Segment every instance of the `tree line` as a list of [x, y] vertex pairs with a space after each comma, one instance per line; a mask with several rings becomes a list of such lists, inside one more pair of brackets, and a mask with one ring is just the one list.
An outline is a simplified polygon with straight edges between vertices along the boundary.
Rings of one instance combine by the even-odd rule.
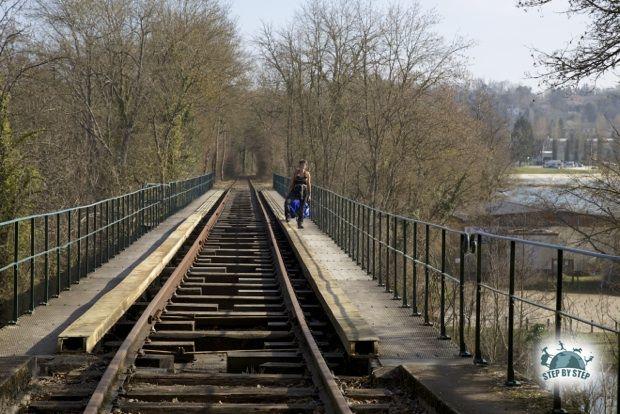
[[137, 187], [147, 182], [173, 180], [214, 170], [221, 158], [215, 143], [244, 87], [246, 71], [236, 27], [227, 9], [218, 2], [209, 0], [79, 0], [1, 0], [0, 8], [0, 221], [26, 213], [82, 203]]
[[[0, 221], [21, 215], [84, 203], [155, 181], [167, 181], [214, 171], [220, 180], [247, 173], [266, 177], [273, 171], [289, 174], [300, 158], [308, 159], [316, 182], [378, 207], [431, 220], [446, 221], [456, 209], [474, 207], [490, 199], [503, 186], [512, 163], [528, 157], [544, 132], [555, 137], [584, 125], [599, 131], [617, 119], [617, 104], [610, 105], [600, 96], [589, 97], [578, 87], [572, 91], [582, 99], [560, 100], [555, 89], [541, 97], [524, 88], [473, 81], [465, 66], [464, 53], [471, 44], [464, 38], [447, 39], [437, 32], [438, 15], [423, 10], [418, 3], [386, 5], [365, 1], [309, 0], [302, 4], [290, 23], [263, 27], [248, 48], [242, 45], [239, 30], [228, 7], [218, 0], [0, 0]], [[522, 2], [521, 7], [542, 7], [546, 2]]]

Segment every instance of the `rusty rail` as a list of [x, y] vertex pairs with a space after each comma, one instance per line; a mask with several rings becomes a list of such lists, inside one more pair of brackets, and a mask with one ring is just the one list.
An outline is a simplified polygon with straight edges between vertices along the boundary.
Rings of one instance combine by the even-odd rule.
[[[84, 411], [89, 414], [94, 414], [104, 411], [107, 404], [113, 401], [126, 370], [135, 359], [140, 348], [148, 336], [162, 311], [172, 297], [201, 250], [210, 232], [217, 222], [228, 200], [229, 190], [223, 196], [217, 207], [183, 259], [176, 267], [162, 288], [147, 307], [123, 342], [101, 378]], [[297, 336], [308, 368], [319, 391], [319, 395], [328, 413], [348, 414], [353, 413], [311, 332], [287, 272], [272, 226], [277, 224], [272, 221], [256, 188], [248, 181], [252, 195], [261, 213], [259, 216], [265, 221], [269, 242], [269, 247], [275, 259], [276, 274], [282, 289], [284, 302], [291, 317], [297, 324]]]
[[190, 267], [198, 254], [210, 231], [217, 221], [227, 201], [229, 190], [227, 190], [220, 201], [215, 211], [211, 216], [187, 253], [136, 323], [120, 347], [104, 373], [83, 413], [94, 414], [100, 412], [111, 397], [123, 369], [127, 368], [129, 362], [134, 359], [141, 345], [147, 337], [158, 316], [181, 282], [186, 272]]
[[340, 414], [347, 414], [352, 412], [346, 400], [326, 362], [312, 334], [287, 273], [281, 253], [278, 247], [275, 235], [272, 228], [273, 224], [266, 210], [262, 199], [250, 180], [249, 181], [251, 190], [260, 208], [269, 235], [270, 247], [276, 260], [277, 274], [284, 292], [284, 300], [293, 318], [298, 323], [307, 359], [312, 373], [318, 381], [319, 390], [323, 400], [327, 403], [328, 412], [332, 412]]

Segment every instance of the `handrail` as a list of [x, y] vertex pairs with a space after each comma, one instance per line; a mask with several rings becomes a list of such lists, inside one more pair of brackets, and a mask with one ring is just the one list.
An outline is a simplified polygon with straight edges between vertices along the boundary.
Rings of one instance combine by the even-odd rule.
[[[6, 262], [0, 264], [0, 282], [5, 284], [3, 291], [12, 291], [12, 298], [0, 298], [0, 327], [4, 321], [13, 325], [23, 313], [32, 313], [37, 306], [46, 304], [50, 297], [57, 297], [63, 290], [67, 290], [94, 269], [107, 261], [162, 221], [213, 187], [214, 173], [166, 183], [150, 183], [137, 190], [84, 205], [16, 218], [0, 223], [0, 249], [4, 249]], [[27, 309], [23, 307], [22, 303], [28, 303]], [[10, 304], [11, 312], [7, 312]]]

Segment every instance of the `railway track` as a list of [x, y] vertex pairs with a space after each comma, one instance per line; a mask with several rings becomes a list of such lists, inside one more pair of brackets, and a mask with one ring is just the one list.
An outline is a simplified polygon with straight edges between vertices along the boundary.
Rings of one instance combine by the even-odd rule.
[[398, 390], [376, 386], [369, 376], [373, 356], [353, 357], [347, 355], [301, 269], [279, 225], [261, 198], [251, 185], [236, 184], [227, 193], [175, 259], [156, 286], [151, 287], [150, 301], [143, 301], [121, 325], [132, 326], [117, 334], [118, 340], [109, 337], [99, 349], [100, 354], [80, 373], [73, 376], [74, 388], [67, 380], [64, 387], [52, 386], [50, 392], [31, 402], [25, 412], [206, 413], [351, 413], [394, 413], [419, 411], [414, 401]]

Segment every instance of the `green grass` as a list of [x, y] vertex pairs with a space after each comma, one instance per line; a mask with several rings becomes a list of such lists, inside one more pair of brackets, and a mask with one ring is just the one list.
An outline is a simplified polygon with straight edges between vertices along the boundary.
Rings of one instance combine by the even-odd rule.
[[561, 169], [549, 168], [544, 168], [537, 166], [525, 166], [521, 167], [516, 167], [511, 170], [511, 174], [587, 174], [592, 172], [592, 170], [586, 169], [577, 169], [565, 168]]

